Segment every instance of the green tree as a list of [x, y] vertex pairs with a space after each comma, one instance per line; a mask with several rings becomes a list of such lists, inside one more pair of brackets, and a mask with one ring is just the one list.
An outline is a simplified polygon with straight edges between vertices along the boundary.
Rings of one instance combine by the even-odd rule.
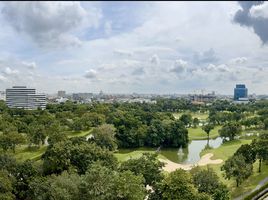
[[188, 200], [199, 199], [197, 200], [205, 199], [207, 200], [211, 198], [207, 195], [203, 193], [198, 193], [197, 189], [194, 187], [192, 178], [191, 178], [190, 174], [185, 171], [181, 169], [177, 169], [177, 170], [168, 174], [161, 182], [157, 184], [155, 188], [155, 192], [151, 193], [149, 199], [152, 200], [182, 200]]
[[171, 144], [168, 146], [175, 147], [186, 147], [188, 143], [189, 139], [188, 138], [188, 131], [180, 120], [175, 120], [177, 121], [172, 122], [170, 126], [170, 141], [167, 143]]
[[9, 172], [14, 172], [16, 167], [16, 160], [13, 156], [7, 155], [9, 154], [0, 153], [0, 170], [5, 170]]
[[264, 129], [267, 130], [268, 128], [268, 118], [267, 118], [263, 121], [264, 127]]
[[12, 132], [18, 132], [18, 128], [16, 127], [14, 123], [6, 122], [1, 126], [3, 126], [2, 131], [3, 129], [3, 134], [8, 134]]
[[259, 161], [259, 170], [257, 171], [261, 172], [262, 161], [267, 160], [268, 160], [268, 140], [263, 138], [261, 138], [257, 140], [253, 140], [252, 144], [254, 152], [256, 153], [256, 157]]
[[214, 200], [229, 200], [230, 198], [230, 194], [226, 186], [222, 184], [219, 180], [219, 178], [212, 168], [202, 169], [200, 167], [196, 167], [191, 170], [191, 173], [193, 178], [193, 182], [195, 186], [198, 190], [199, 192], [203, 192], [208, 194], [212, 196]]
[[192, 123], [192, 116], [189, 114], [182, 114], [179, 119], [180, 120], [182, 121], [185, 126], [189, 126], [190, 127]]
[[139, 200], [145, 198], [145, 194], [144, 180], [141, 175], [137, 176], [133, 174], [133, 173], [129, 171], [119, 172], [114, 171], [108, 168], [102, 166], [98, 163], [96, 163], [91, 165], [86, 174], [82, 176], [82, 181], [79, 187], [80, 193], [80, 199], [83, 200], [91, 199], [94, 200], [107, 200], [105, 199], [114, 200], [123, 200], [127, 199], [132, 200]]
[[256, 160], [256, 151], [254, 150], [254, 146], [251, 144], [243, 144], [245, 145], [241, 145], [234, 154], [234, 155], [238, 155], [240, 154], [245, 158], [245, 162], [247, 163], [251, 163], [253, 164]]
[[214, 125], [212, 124], [207, 124], [203, 126], [202, 127], [202, 131], [203, 129], [206, 133], [207, 135], [207, 139], [209, 142], [210, 138], [209, 135], [211, 130], [215, 129], [214, 128]]
[[253, 170], [253, 165], [250, 163], [246, 163], [245, 159], [242, 155], [238, 154], [240, 155], [236, 155], [228, 159], [221, 168], [222, 171], [224, 171], [224, 175], [226, 179], [234, 178], [236, 182], [236, 186], [238, 187], [241, 183], [251, 175]]
[[218, 187], [215, 190], [212, 196], [213, 199], [216, 200], [229, 200], [230, 198], [230, 192], [227, 187], [227, 186], [221, 183], [220, 183]]
[[117, 149], [117, 142], [115, 136], [115, 130], [116, 130], [114, 126], [109, 124], [104, 124], [96, 128], [94, 128], [91, 134], [93, 135], [93, 141], [98, 145], [102, 147], [106, 147], [107, 148], [111, 151], [113, 151]]
[[53, 200], [51, 199], [50, 188], [51, 185], [48, 180], [47, 182], [47, 177], [39, 177], [39, 176], [35, 178], [29, 183], [29, 193], [28, 199], [45, 200]]
[[15, 151], [16, 145], [23, 144], [25, 141], [25, 139], [23, 135], [19, 133], [15, 132], [11, 132], [4, 134], [0, 135], [0, 146], [4, 151], [8, 151], [6, 150], [11, 149], [15, 154]]
[[44, 144], [46, 136], [45, 126], [41, 124], [34, 122], [29, 125], [27, 135], [30, 142], [30, 144], [34, 144], [39, 146], [43, 144]]
[[73, 119], [72, 128], [74, 131], [79, 131], [83, 130], [84, 126], [83, 128], [83, 123], [81, 119], [77, 117], [76, 117]]
[[70, 156], [71, 158], [71, 145], [72, 147], [71, 141], [65, 141], [67, 142], [62, 141], [62, 142], [55, 143], [54, 145], [49, 145], [46, 151], [42, 156], [43, 164], [43, 169], [45, 174], [60, 173], [63, 171], [68, 169], [71, 165]]
[[107, 149], [103, 149], [95, 144], [96, 143], [86, 143], [84, 142], [80, 144], [75, 144], [71, 147], [70, 154], [70, 161], [72, 165], [76, 168], [79, 174], [84, 174], [88, 168], [90, 164], [91, 164], [96, 161], [98, 161], [104, 166], [106, 166], [113, 169], [117, 167], [117, 160], [114, 156], [112, 152], [108, 151]]
[[193, 121], [193, 125], [195, 129], [199, 124], [199, 122], [200, 122], [198, 118], [194, 118]]
[[68, 139], [67, 135], [63, 132], [53, 132], [55, 133], [51, 133], [48, 139], [48, 143], [51, 145], [52, 145], [58, 142], [65, 141]]
[[75, 167], [79, 174], [84, 174], [88, 168], [90, 164], [96, 161], [100, 161], [104, 165], [113, 168], [117, 167], [117, 161], [113, 154], [107, 150], [100, 147], [93, 143], [89, 143], [83, 139], [75, 138], [74, 140], [62, 141], [48, 147], [46, 151], [42, 156], [43, 161], [43, 166], [45, 174], [60, 173], [65, 170]]
[[142, 174], [145, 179], [145, 184], [152, 185], [154, 185], [162, 179], [163, 177], [161, 172], [164, 165], [163, 163], [158, 160], [157, 155], [158, 154], [144, 153], [143, 154], [140, 158], [134, 159], [130, 159], [126, 161], [121, 164], [120, 169], [122, 171], [127, 171], [127, 170], [131, 171], [136, 175]]
[[162, 120], [152, 120], [151, 124], [149, 128], [147, 136], [146, 141], [148, 145], [148, 146], [157, 147], [164, 143], [165, 139], [165, 130], [163, 125], [161, 121]]
[[10, 177], [8, 172], [4, 170], [0, 170], [0, 199], [3, 200], [14, 200], [15, 198], [15, 197], [12, 193], [12, 181]]
[[75, 173], [69, 173], [65, 171], [63, 173], [57, 176], [55, 175], [44, 177], [37, 177], [30, 182], [29, 187], [29, 192], [28, 199], [47, 200], [52, 200], [56, 199], [65, 200], [73, 200], [80, 199], [79, 190], [78, 188], [81, 183], [81, 178]]
[[17, 198], [20, 199], [27, 199], [28, 195], [29, 195], [28, 191], [29, 187], [28, 186], [30, 182], [34, 177], [38, 175], [38, 173], [36, 169], [34, 168], [33, 163], [29, 160], [26, 161], [18, 164], [17, 164], [16, 168], [14, 173], [13, 173], [16, 180], [14, 183], [14, 192]]
[[140, 175], [134, 175], [133, 172], [129, 171], [125, 171], [120, 173], [115, 177], [114, 182], [114, 188], [115, 194], [113, 199], [116, 200], [123, 200], [127, 199], [132, 200], [138, 200], [145, 199], [146, 193], [145, 187], [143, 186], [144, 184], [144, 178]]
[[235, 136], [237, 136], [241, 134], [242, 130], [242, 128], [240, 124], [236, 122], [230, 122], [226, 124], [219, 130], [219, 132], [221, 137], [226, 138], [228, 137], [229, 139], [229, 141], [234, 140]]
[[82, 122], [84, 126], [87, 130], [92, 127], [96, 127], [101, 125], [105, 123], [105, 115], [96, 113], [97, 112], [91, 112], [89, 113], [85, 113], [81, 118]]

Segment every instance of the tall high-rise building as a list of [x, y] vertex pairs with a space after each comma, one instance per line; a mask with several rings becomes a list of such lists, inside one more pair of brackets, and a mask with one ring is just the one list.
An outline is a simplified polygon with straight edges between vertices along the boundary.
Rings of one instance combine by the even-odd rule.
[[58, 97], [66, 97], [66, 91], [58, 91]]
[[248, 90], [245, 85], [246, 84], [237, 84], [235, 89], [234, 87], [234, 100], [237, 100], [235, 101], [246, 98], [248, 97]]
[[36, 93], [36, 89], [28, 88], [25, 86], [13, 86], [12, 88], [8, 89], [6, 89], [6, 103], [8, 107], [13, 108], [21, 108], [25, 109], [30, 110], [36, 109], [40, 107], [41, 109], [45, 109], [46, 105], [46, 95], [44, 94], [40, 94]]

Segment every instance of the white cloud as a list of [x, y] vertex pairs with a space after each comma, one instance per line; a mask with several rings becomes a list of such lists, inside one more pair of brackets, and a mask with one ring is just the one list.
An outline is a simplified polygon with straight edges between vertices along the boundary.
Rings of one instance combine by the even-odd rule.
[[124, 56], [131, 57], [132, 55], [132, 53], [126, 50], [118, 49], [116, 49], [112, 52], [115, 52], [113, 53], [120, 56]]
[[2, 12], [4, 16], [7, 21], [18, 33], [22, 33], [28, 36], [36, 43], [40, 46], [52, 47], [67, 46], [72, 46], [81, 45], [81, 40], [71, 33], [84, 24], [88, 27], [97, 26], [101, 15], [99, 11], [92, 9], [90, 11], [86, 11], [80, 4], [79, 2], [5, 2]]
[[106, 21], [104, 25], [104, 30], [106, 35], [110, 35], [112, 31], [112, 22], [110, 21]]
[[[14, 84], [30, 82], [24, 74], [29, 73], [38, 87], [50, 91], [56, 91], [61, 89], [76, 91], [97, 91], [101, 90], [115, 92], [188, 92], [197, 87], [219, 88], [219, 92], [226, 93], [230, 87], [232, 92], [234, 81], [262, 79], [262, 84], [255, 88], [259, 92], [266, 90], [264, 86], [268, 81], [264, 76], [268, 76], [267, 68], [268, 64], [267, 60], [268, 46], [262, 46], [258, 37], [249, 29], [241, 27], [231, 21], [230, 12], [240, 9], [237, 2], [192, 2], [188, 3], [180, 2], [154, 2], [147, 11], [148, 15], [143, 17], [142, 22], [138, 26], [132, 18], [126, 18], [126, 27], [119, 27], [118, 24], [110, 14], [111, 9], [121, 16], [121, 12], [117, 7], [107, 9], [107, 3], [95, 3], [101, 5], [94, 9], [89, 2], [76, 3], [77, 7], [73, 10], [65, 5], [61, 7], [64, 11], [59, 11], [59, 6], [48, 6], [42, 2], [29, 3], [38, 10], [36, 15], [30, 8], [22, 8], [24, 3], [12, 7], [17, 23], [4, 17], [6, 25], [9, 21], [13, 28], [20, 27], [19, 36], [9, 25], [3, 29], [9, 28], [12, 34], [0, 32], [0, 46], [5, 46], [0, 51], [0, 58], [7, 57], [14, 62], [0, 64], [1, 70], [8, 66], [12, 66], [12, 70], [18, 70], [20, 74], [17, 79], [8, 75], [8, 81], [14, 78]], [[28, 36], [40, 45], [54, 46], [83, 45], [79, 48], [57, 49], [35, 49], [24, 36]], [[18, 57], [29, 61], [33, 60], [38, 64], [38, 68], [24, 72], [25, 68], [19, 59], [16, 63], [11, 56]], [[90, 39], [92, 34], [104, 38]], [[94, 20], [89, 23], [89, 27], [84, 25], [86, 20]], [[42, 14], [44, 9], [48, 9], [49, 15]], [[57, 21], [60, 13], [66, 16]], [[4, 23], [0, 14], [0, 26]], [[133, 7], [125, 6], [126, 12]], [[59, 14], [55, 14], [51, 9], [58, 10]], [[3, 7], [8, 7], [13, 4], [6, 3]], [[89, 70], [88, 66], [94, 66], [93, 70]], [[253, 71], [262, 67], [263, 71]], [[40, 72], [41, 77], [37, 77], [37, 72]], [[53, 33], [59, 33], [55, 38]], [[84, 13], [92, 17], [85, 17]], [[9, 41], [15, 40], [14, 44]], [[136, 28], [129, 28], [128, 25]], [[8, 15], [11, 19], [13, 15]], [[35, 16], [35, 20], [30, 16]], [[35, 21], [37, 25], [32, 25]]]
[[8, 79], [2, 75], [0, 75], [0, 81], [6, 81]]
[[199, 64], [205, 63], [216, 62], [218, 59], [215, 52], [213, 48], [209, 48], [211, 49], [204, 51], [200, 53], [201, 52], [197, 53], [194, 53], [193, 59], [194, 63]]
[[230, 60], [230, 64], [242, 64], [246, 63], [248, 59], [245, 57], [236, 57], [238, 58], [234, 58]]
[[262, 4], [253, 6], [250, 10], [250, 14], [251, 16], [256, 18], [260, 17], [268, 19], [268, 2], [264, 1], [264, 3]]
[[95, 79], [97, 76], [97, 71], [93, 69], [91, 69], [87, 71], [86, 72], [84, 76], [86, 78], [91, 79]]
[[145, 72], [143, 67], [139, 67], [137, 68], [130, 74], [140, 76], [144, 74], [145, 74]]
[[170, 72], [174, 72], [175, 73], [180, 74], [184, 72], [185, 72], [187, 64], [189, 64], [185, 61], [180, 59], [178, 60], [176, 60], [173, 66], [170, 70]]
[[154, 55], [150, 58], [150, 62], [155, 65], [159, 65], [160, 61], [159, 62], [159, 58], [156, 54]]
[[14, 70], [8, 67], [6, 67], [3, 72], [4, 74], [9, 75], [16, 75], [20, 72], [19, 71], [14, 69]]
[[29, 62], [23, 61], [22, 64], [23, 65], [29, 69], [36, 69], [37, 67], [36, 63], [34, 62]]

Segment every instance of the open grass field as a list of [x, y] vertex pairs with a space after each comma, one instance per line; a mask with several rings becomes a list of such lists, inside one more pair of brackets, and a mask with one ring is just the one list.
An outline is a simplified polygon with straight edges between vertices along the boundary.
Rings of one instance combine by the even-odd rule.
[[68, 138], [77, 137], [81, 137], [88, 136], [91, 132], [93, 129], [89, 129], [91, 130], [83, 131], [74, 131], [66, 132], [66, 133], [68, 137]]
[[[196, 128], [190, 127], [192, 128], [188, 128], [188, 135], [190, 140], [203, 140], [207, 139], [207, 134], [202, 129], [202, 127], [198, 127]], [[219, 135], [218, 131], [219, 131], [220, 128], [221, 130], [221, 126], [216, 126], [210, 133], [210, 138], [213, 139], [217, 138]]]
[[[236, 185], [235, 181], [233, 179], [229, 180], [224, 179], [223, 174], [223, 173], [220, 169], [223, 164], [224, 163], [217, 165], [210, 165], [218, 175], [223, 183], [225, 183], [231, 191], [232, 196], [233, 198], [238, 196], [246, 192], [248, 192], [255, 188], [261, 180], [268, 176], [268, 165], [263, 164], [262, 167], [262, 173], [258, 173], [258, 161], [254, 163], [254, 170], [253, 168], [254, 173], [237, 188]], [[214, 159], [221, 159], [225, 161], [226, 160], [233, 155], [236, 150], [243, 144], [248, 144], [252, 141], [250, 139], [248, 140], [242, 139], [244, 140], [238, 140], [230, 142], [228, 142], [222, 145], [218, 148], [214, 149], [205, 150], [201, 152], [201, 156], [207, 153], [212, 153], [215, 155], [211, 158]]]
[[[152, 148], [141, 148], [137, 149], [121, 149], [119, 152], [115, 153], [114, 154], [116, 158], [117, 158], [119, 162], [123, 162], [127, 160], [133, 158], [131, 159], [135, 159], [141, 157], [143, 153], [155, 153], [155, 150]], [[166, 160], [168, 159], [162, 155], [158, 154], [158, 157]]]
[[131, 150], [129, 149], [121, 149], [119, 152], [115, 153], [114, 154], [116, 158], [117, 158], [119, 162], [123, 162], [129, 159], [135, 159], [141, 157], [142, 153], [151, 153], [155, 152], [149, 149], [145, 149], [147, 148], [141, 149], [140, 148], [136, 150], [132, 149]]
[[16, 148], [15, 157], [17, 160], [22, 161], [29, 159], [32, 160], [36, 160], [40, 159], [42, 154], [46, 151], [47, 147], [48, 146], [41, 146], [40, 148], [36, 147], [33, 147], [29, 148], [28, 146], [24, 145], [23, 146]]
[[[47, 147], [48, 146], [41, 146], [40, 148], [36, 147], [32, 147], [30, 148], [26, 145], [22, 145], [16, 148], [15, 157], [17, 160], [22, 161], [29, 159], [32, 160], [39, 160], [44, 152], [46, 151]], [[68, 137], [68, 138], [77, 137], [85, 137], [91, 133], [92, 129], [87, 131], [72, 132], [68, 132], [66, 133]]]
[[192, 118], [198, 118], [200, 120], [206, 120], [208, 117], [208, 113], [191, 112], [184, 112], [182, 113], [173, 113], [173, 115], [176, 119], [181, 118], [179, 117], [183, 114], [191, 114]]
[[[218, 175], [223, 183], [225, 183], [231, 191], [232, 195], [232, 198], [236, 197], [242, 194], [250, 191], [256, 187], [261, 180], [268, 176], [268, 165], [263, 164], [262, 169], [262, 173], [258, 173], [258, 161], [254, 165], [254, 173], [237, 188], [234, 179], [228, 180], [224, 179], [223, 173], [220, 169], [223, 164], [214, 165], [210, 165]], [[208, 149], [201, 152], [201, 156], [209, 153], [213, 153], [214, 155], [211, 159], [219, 159], [226, 160], [233, 155], [236, 150], [243, 144], [249, 144], [252, 138], [242, 138], [244, 139], [237, 140], [230, 142], [225, 143], [218, 148], [214, 149]], [[23, 161], [29, 159], [38, 161], [46, 150], [47, 146], [41, 146], [40, 148], [34, 147], [30, 148], [26, 145], [23, 145], [16, 148], [15, 158], [19, 161]], [[121, 150], [113, 155], [121, 162], [125, 161], [131, 158], [139, 158], [144, 152], [154, 153], [156, 149], [152, 148], [141, 148], [137, 149], [129, 149]], [[189, 136], [190, 140], [199, 139], [207, 139], [206, 133], [199, 127], [195, 128], [189, 128]], [[67, 132], [69, 138], [76, 137], [84, 137], [90, 134], [92, 129], [87, 131], [73, 132]], [[210, 134], [210, 138], [214, 138], [218, 137], [218, 130], [222, 127], [218, 126], [212, 130]], [[167, 158], [163, 155], [159, 154], [158, 157], [162, 159], [167, 160]], [[207, 166], [204, 166], [205, 169]]]

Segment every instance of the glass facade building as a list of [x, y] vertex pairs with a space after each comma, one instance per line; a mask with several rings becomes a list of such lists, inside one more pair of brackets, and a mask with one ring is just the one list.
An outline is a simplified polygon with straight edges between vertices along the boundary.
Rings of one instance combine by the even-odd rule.
[[247, 98], [248, 96], [248, 90], [245, 85], [246, 84], [237, 84], [235, 89], [234, 90], [234, 100], [236, 100], [236, 101], [240, 99], [241, 98]]

